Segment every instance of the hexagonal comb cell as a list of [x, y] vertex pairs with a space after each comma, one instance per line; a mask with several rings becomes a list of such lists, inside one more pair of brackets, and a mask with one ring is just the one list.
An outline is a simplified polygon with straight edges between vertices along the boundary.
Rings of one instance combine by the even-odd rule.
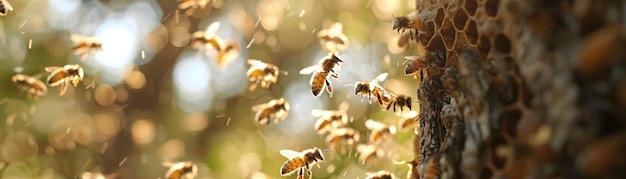
[[454, 13], [454, 17], [453, 20], [455, 29], [460, 31], [463, 30], [468, 20], [467, 14], [463, 10], [459, 8]]
[[484, 9], [488, 16], [495, 17], [497, 15], [500, 2], [500, 0], [486, 0], [485, 2]]
[[477, 28], [476, 23], [475, 21], [470, 19], [466, 24], [466, 25], [463, 30], [466, 38], [467, 42], [472, 45], [476, 45], [478, 42], [478, 32]]
[[504, 34], [500, 33], [501, 34], [496, 35], [494, 40], [494, 44], [493, 45], [497, 51], [507, 54], [511, 52], [511, 43], [508, 37], [507, 38]]
[[456, 32], [450, 19], [446, 18], [443, 22], [439, 31], [439, 33], [441, 36], [446, 49], [451, 50], [452, 50], [453, 47], [456, 39]]
[[476, 14], [476, 11], [478, 7], [478, 2], [477, 4], [476, 0], [465, 0], [463, 6], [464, 4], [463, 8], [466, 12], [468, 15], [473, 16]]

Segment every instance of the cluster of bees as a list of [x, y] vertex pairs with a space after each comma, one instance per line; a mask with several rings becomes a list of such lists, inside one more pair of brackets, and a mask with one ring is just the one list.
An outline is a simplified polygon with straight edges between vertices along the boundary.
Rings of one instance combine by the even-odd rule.
[[[318, 63], [300, 70], [299, 74], [312, 75], [309, 82], [313, 97], [319, 97], [325, 89], [332, 98], [333, 88], [328, 76], [338, 80], [339, 76], [337, 70], [344, 61], [340, 57], [348, 46], [348, 39], [343, 33], [342, 24], [336, 23], [329, 28], [321, 30], [317, 35], [321, 45], [328, 55], [320, 59]], [[44, 83], [35, 76], [30, 76], [23, 74], [16, 74], [12, 78], [20, 93], [26, 93], [29, 98], [36, 99], [47, 94], [47, 86], [53, 87], [60, 86], [59, 96], [63, 96], [70, 85], [76, 87], [84, 78], [83, 68], [77, 64], [69, 64], [64, 66], [52, 66], [44, 68], [48, 75]], [[317, 118], [314, 128], [319, 135], [328, 134], [326, 141], [331, 151], [339, 150], [340, 143], [347, 145], [340, 152], [344, 154], [347, 147], [351, 151], [360, 137], [359, 131], [353, 128], [348, 127], [347, 103], [343, 103], [338, 110], [313, 110], [312, 115]], [[203, 52], [208, 56], [215, 52], [218, 66], [223, 67], [233, 61], [241, 50], [240, 44], [231, 39], [223, 40], [216, 33], [220, 26], [220, 22], [214, 22], [204, 31], [193, 32], [191, 47]], [[410, 110], [413, 102], [410, 96], [395, 93], [389, 89], [385, 89], [381, 84], [387, 77], [388, 73], [383, 73], [370, 81], [357, 81], [354, 85], [354, 96], [367, 97], [367, 101], [371, 104], [373, 100], [386, 111], [391, 109], [402, 113], [404, 106]], [[359, 160], [365, 164], [376, 158], [382, 158], [384, 151], [381, 147], [384, 141], [394, 135], [396, 131], [396, 126], [371, 120], [364, 121], [370, 135], [367, 144], [359, 144], [356, 148], [360, 155]], [[302, 179], [305, 173], [312, 178], [311, 167], [325, 161], [322, 149], [315, 147], [300, 152], [289, 150], [281, 150], [280, 154], [289, 159], [282, 166], [280, 170], [281, 175], [286, 176], [298, 172], [298, 179]], [[277, 82], [281, 71], [276, 65], [267, 63], [254, 59], [249, 59], [250, 68], [246, 73], [250, 82], [248, 90], [253, 91], [259, 86], [266, 89]], [[255, 121], [262, 125], [269, 125], [273, 119], [275, 124], [287, 118], [290, 104], [283, 98], [278, 98], [262, 104], [253, 105], [252, 110], [256, 112]], [[437, 70], [445, 65], [445, 55], [436, 53], [423, 56], [407, 56], [406, 75], [414, 75], [420, 79], [429, 76], [429, 70]], [[70, 35], [71, 39], [74, 43], [73, 51], [81, 60], [85, 60], [88, 56], [102, 49], [102, 43], [92, 37], [87, 37], [76, 35]], [[193, 162], [188, 161], [165, 165], [171, 167], [165, 174], [166, 178], [194, 178], [197, 174], [197, 165]], [[409, 30], [412, 39], [420, 22], [419, 18], [401, 17], [395, 17], [393, 30], [402, 31]], [[179, 5], [179, 9], [186, 9], [185, 14], [190, 15], [198, 8], [204, 9], [209, 0], [182, 0]], [[415, 127], [418, 112], [411, 111], [400, 122], [401, 128]], [[395, 178], [391, 172], [381, 171], [367, 173], [369, 179], [388, 178]], [[5, 0], [0, 0], [0, 15], [5, 15], [14, 8]]]

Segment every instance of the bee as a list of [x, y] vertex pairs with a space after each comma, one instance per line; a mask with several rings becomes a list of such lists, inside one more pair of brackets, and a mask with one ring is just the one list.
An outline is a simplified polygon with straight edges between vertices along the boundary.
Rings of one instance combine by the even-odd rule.
[[185, 161], [187, 162], [180, 162], [173, 164], [168, 164], [171, 165], [169, 169], [165, 174], [165, 178], [170, 179], [192, 179], [196, 177], [198, 169], [197, 164], [194, 164], [196, 163], [189, 161]]
[[446, 62], [445, 56], [437, 52], [424, 56], [405, 56], [404, 58], [408, 60], [404, 63], [408, 62], [405, 68], [405, 75], [416, 75], [421, 82], [424, 78], [437, 78], [440, 74], [439, 69], [441, 69], [445, 66]]
[[178, 9], [185, 10], [185, 15], [190, 16], [194, 13], [195, 10], [199, 8], [202, 10], [204, 10], [209, 2], [211, 0], [180, 0], [178, 5]]
[[402, 16], [398, 17], [392, 14], [393, 19], [394, 18], [392, 31], [393, 30], [397, 30], [398, 34], [404, 33], [408, 28], [410, 35], [410, 36], [412, 40], [415, 38], [413, 37], [417, 35], [417, 30], [419, 29], [423, 29], [425, 25], [425, 23], [421, 19], [431, 15], [431, 11], [425, 11], [417, 15], [416, 12], [414, 12], [406, 16]]
[[0, 16], [6, 16], [8, 13], [8, 11], [13, 11], [13, 8], [10, 3], [6, 0], [0, 0]]
[[395, 179], [395, 177], [393, 173], [383, 170], [381, 170], [377, 172], [367, 172], [366, 175], [367, 175], [365, 179]]
[[337, 128], [345, 126], [348, 122], [348, 117], [346, 112], [348, 107], [348, 103], [343, 103], [339, 106], [339, 110], [314, 110], [311, 112], [314, 117], [318, 117], [318, 119], [315, 124], [315, 130], [316, 130], [318, 134], [322, 134], [331, 129]]
[[73, 51], [76, 55], [78, 55], [80, 59], [84, 61], [87, 57], [89, 55], [97, 52], [98, 51], [102, 50], [102, 43], [94, 37], [88, 37], [75, 34], [71, 34], [70, 37], [74, 44]]
[[311, 166], [316, 165], [320, 168], [319, 162], [325, 162], [324, 157], [320, 148], [315, 147], [312, 149], [308, 149], [301, 152], [297, 152], [292, 150], [281, 150], [280, 154], [289, 159], [281, 166], [281, 175], [286, 176], [290, 175], [298, 171], [298, 175], [297, 179], [302, 179], [304, 175], [304, 171], [306, 168], [309, 178], [312, 178]]
[[383, 157], [384, 153], [384, 150], [376, 145], [368, 144], [359, 144], [357, 147], [357, 152], [360, 153], [359, 157], [359, 161], [361, 161], [363, 165], [367, 163], [368, 163], [376, 158], [380, 158]]
[[343, 32], [343, 25], [340, 23], [335, 23], [328, 28], [329, 29], [324, 29], [318, 32], [317, 36], [321, 45], [327, 52], [334, 53], [344, 50], [347, 48], [349, 42], [347, 37]]
[[340, 54], [330, 53], [329, 55], [321, 59], [319, 63], [302, 69], [299, 73], [307, 75], [313, 73], [311, 80], [310, 78], [310, 83], [312, 91], [313, 96], [316, 97], [320, 96], [324, 88], [326, 88], [326, 91], [332, 96], [333, 89], [327, 77], [329, 75], [338, 80], [338, 74], [334, 71], [339, 65], [340, 61], [342, 63], [344, 62], [337, 56]]
[[365, 122], [366, 129], [367, 127], [370, 131], [371, 129], [370, 137], [370, 141], [375, 143], [381, 141], [382, 138], [386, 136], [394, 135], [396, 131], [396, 130], [395, 126], [378, 122], [370, 119]]
[[363, 95], [367, 95], [368, 97], [368, 102], [371, 103], [372, 94], [372, 90], [373, 91], [377, 92], [375, 88], [380, 88], [379, 83], [383, 82], [386, 78], [388, 75], [387, 73], [383, 73], [379, 75], [376, 78], [369, 82], [365, 81], [357, 81], [354, 86], [355, 86], [355, 95], [360, 95], [362, 101]]
[[[345, 144], [351, 147], [352, 146], [359, 140], [360, 136], [358, 131], [352, 128], [336, 128], [338, 129], [331, 130], [330, 134], [326, 137], [326, 142], [332, 150], [336, 150], [339, 144], [342, 140], [345, 140]], [[341, 152], [345, 154], [345, 150]]]
[[278, 123], [278, 122], [283, 120], [287, 117], [289, 109], [289, 104], [284, 98], [280, 98], [280, 99], [271, 100], [270, 102], [256, 105], [252, 107], [252, 111], [256, 111], [255, 120], [260, 124], [265, 124], [269, 125], [272, 117], [274, 119], [274, 123]]
[[262, 88], [268, 88], [272, 84], [276, 84], [279, 74], [279, 68], [272, 64], [264, 63], [259, 60], [250, 59], [247, 61], [251, 66], [246, 73], [250, 82], [252, 82], [249, 88], [249, 91], [253, 91], [260, 83]]
[[212, 51], [217, 51], [217, 62], [218, 66], [223, 67], [233, 61], [237, 56], [241, 50], [239, 43], [232, 39], [224, 40], [216, 34], [219, 28], [221, 23], [219, 20], [218, 22], [214, 22], [210, 25], [209, 25], [205, 31], [197, 31], [192, 34], [192, 48], [202, 50], [208, 56], [210, 56]]
[[83, 68], [76, 64], [71, 65], [66, 65], [62, 67], [58, 67], [54, 66], [46, 67], [45, 69], [49, 74], [46, 81], [49, 86], [53, 87], [61, 85], [60, 92], [59, 96], [63, 96], [66, 92], [68, 87], [71, 83], [75, 88], [79, 82], [83, 80], [84, 74]]
[[12, 77], [12, 79], [13, 83], [17, 86], [18, 90], [19, 93], [26, 92], [28, 98], [31, 99], [29, 98], [37, 99], [39, 95], [40, 96], [43, 96], [47, 94], [47, 88], [45, 84], [40, 80], [34, 77], [33, 77], [26, 75], [21, 74], [17, 74]]
[[385, 109], [388, 110], [392, 107], [394, 112], [398, 111], [395, 109], [398, 108], [401, 113], [403, 108], [403, 107], [407, 107], [410, 111], [412, 108], [412, 101], [410, 96], [402, 95], [401, 94], [397, 95], [391, 94], [392, 97], [391, 97], [389, 102], [387, 104]]

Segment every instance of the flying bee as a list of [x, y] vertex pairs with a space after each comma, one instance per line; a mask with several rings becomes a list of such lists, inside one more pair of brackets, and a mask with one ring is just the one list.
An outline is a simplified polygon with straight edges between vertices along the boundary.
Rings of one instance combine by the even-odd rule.
[[365, 122], [366, 128], [367, 128], [371, 131], [370, 136], [370, 138], [369, 138], [371, 142], [378, 142], [386, 136], [390, 136], [395, 134], [396, 130], [395, 126], [378, 122], [370, 119]]
[[165, 178], [170, 179], [192, 179], [196, 177], [198, 169], [197, 164], [194, 164], [196, 163], [189, 161], [185, 161], [187, 162], [180, 162], [172, 164], [165, 163], [164, 165], [170, 165], [170, 166], [169, 170], [165, 173]]
[[422, 19], [430, 15], [432, 11], [425, 11], [417, 15], [415, 12], [414, 12], [406, 16], [402, 16], [398, 17], [392, 14], [392, 15], [394, 19], [393, 26], [392, 30], [395, 30], [400, 34], [405, 32], [405, 30], [409, 30], [410, 36], [412, 40], [416, 38], [413, 37], [417, 35], [418, 28], [419, 29], [423, 29], [425, 25]]
[[331, 53], [335, 53], [346, 49], [348, 45], [349, 42], [347, 37], [343, 32], [343, 25], [340, 23], [335, 23], [328, 28], [329, 29], [324, 29], [318, 32], [317, 36], [321, 45], [324, 49], [326, 51]]
[[223, 67], [235, 60], [241, 50], [241, 47], [237, 41], [230, 39], [224, 40], [216, 34], [218, 29], [219, 29], [221, 22], [217, 21], [208, 26], [205, 31], [197, 31], [192, 34], [192, 48], [202, 50], [208, 56], [210, 56], [212, 51], [216, 51], [217, 53], [216, 59], [219, 67]]
[[199, 8], [202, 10], [204, 10], [209, 2], [211, 1], [209, 0], [180, 0], [178, 5], [178, 9], [185, 10], [185, 15], [190, 16], [194, 13], [195, 10]]
[[281, 166], [281, 175], [286, 176], [290, 175], [298, 171], [298, 175], [297, 179], [303, 179], [304, 173], [305, 168], [310, 179], [311, 177], [312, 179], [311, 166], [316, 165], [320, 168], [319, 162], [325, 162], [324, 157], [320, 148], [315, 147], [312, 149], [307, 149], [301, 152], [297, 152], [292, 150], [281, 150], [280, 154], [289, 159]]
[[361, 161], [363, 165], [375, 159], [383, 157], [384, 153], [384, 150], [376, 145], [368, 144], [359, 144], [357, 147], [357, 152], [360, 153], [359, 157], [359, 161]]
[[269, 125], [272, 118], [274, 119], [274, 123], [278, 123], [278, 122], [283, 120], [287, 117], [289, 109], [289, 103], [283, 98], [279, 98], [281, 99], [276, 99], [269, 101], [271, 102], [256, 105], [252, 107], [252, 111], [256, 111], [255, 120], [260, 124], [265, 124]]
[[368, 95], [368, 102], [371, 103], [372, 94], [372, 90], [373, 91], [377, 90], [374, 88], [380, 88], [379, 83], [383, 82], [386, 78], [388, 75], [387, 73], [383, 73], [379, 75], [376, 78], [369, 82], [365, 81], [357, 81], [354, 86], [355, 86], [355, 95], [360, 95], [362, 101], [364, 95]]
[[17, 74], [12, 77], [12, 79], [13, 83], [17, 86], [18, 90], [19, 93], [26, 92], [28, 98], [31, 99], [29, 98], [37, 99], [39, 95], [40, 96], [43, 96], [47, 94], [47, 88], [45, 84], [40, 80], [34, 77], [33, 77], [26, 75], [21, 74]]
[[385, 109], [388, 110], [392, 107], [394, 112], [398, 111], [396, 109], [398, 108], [401, 113], [403, 108], [403, 107], [407, 107], [410, 111], [412, 108], [412, 101], [410, 96], [403, 95], [399, 94], [400, 95], [394, 95], [392, 94], [393, 98], [392, 96], [390, 103], [389, 101]]
[[59, 96], [63, 96], [66, 93], [67, 89], [70, 85], [77, 86], [79, 82], [83, 80], [84, 74], [83, 68], [76, 64], [66, 65], [62, 67], [58, 67], [54, 66], [46, 67], [45, 69], [49, 74], [46, 81], [49, 86], [53, 87], [61, 85], [60, 92]]
[[0, 16], [6, 16], [8, 12], [9, 11], [13, 11], [13, 8], [10, 3], [6, 0], [0, 0]]
[[102, 50], [102, 43], [94, 37], [88, 37], [75, 34], [71, 34], [70, 37], [74, 44], [73, 48], [73, 52], [77, 55], [78, 55], [80, 59], [84, 61], [89, 55], [97, 52], [98, 51]]
[[339, 65], [340, 61], [342, 63], [344, 62], [337, 56], [340, 54], [330, 53], [329, 55], [321, 59], [319, 63], [302, 69], [299, 73], [307, 75], [313, 73], [311, 80], [310, 78], [310, 83], [312, 91], [312, 94], [316, 97], [320, 96], [324, 88], [326, 88], [326, 91], [332, 96], [333, 89], [327, 77], [329, 75], [338, 80], [338, 74], [334, 71]]
[[[330, 134], [326, 137], [326, 142], [332, 150], [337, 150], [337, 148], [339, 144], [342, 140], [345, 140], [345, 144], [351, 148], [360, 138], [359, 132], [356, 130], [352, 128], [336, 128], [338, 129], [331, 130]], [[345, 153], [345, 150], [342, 150], [342, 153]]]
[[395, 179], [395, 178], [394, 174], [388, 171], [382, 170], [381, 170], [377, 172], [367, 172], [366, 175], [367, 175], [365, 179]]
[[344, 102], [339, 105], [339, 110], [312, 110], [311, 114], [315, 117], [319, 117], [315, 124], [315, 129], [318, 134], [322, 134], [329, 130], [345, 126], [348, 122], [348, 117], [346, 112], [349, 106], [348, 102]]
[[279, 74], [279, 68], [272, 64], [264, 63], [259, 60], [250, 59], [247, 61], [251, 66], [246, 73], [250, 82], [252, 82], [249, 88], [249, 91], [253, 91], [260, 83], [262, 88], [268, 88], [272, 84], [276, 84]]

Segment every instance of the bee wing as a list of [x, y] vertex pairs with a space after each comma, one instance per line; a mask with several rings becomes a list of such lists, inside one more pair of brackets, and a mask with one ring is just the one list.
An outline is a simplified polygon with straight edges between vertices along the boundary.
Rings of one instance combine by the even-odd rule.
[[312, 116], [317, 117], [319, 117], [323, 115], [325, 111], [326, 110], [315, 109], [311, 111]]
[[301, 74], [307, 75], [312, 73], [317, 70], [321, 68], [320, 67], [319, 65], [314, 65], [304, 68], [298, 72]]
[[299, 156], [300, 155], [302, 154], [299, 152], [287, 149], [283, 149], [285, 150], [280, 150], [280, 154], [285, 157], [289, 159], [291, 159]]
[[45, 71], [49, 73], [51, 73], [63, 68], [64, 67], [52, 66], [48, 66], [50, 67], [45, 67]]
[[216, 35], [216, 33], [220, 26], [221, 22], [222, 21], [216, 21], [218, 22], [213, 22], [212, 24], [208, 26], [205, 32], [205, 37], [207, 38], [211, 38]]
[[70, 34], [70, 38], [75, 44], [80, 42], [82, 41], [84, 41], [88, 38], [86, 37], [81, 35], [75, 34]]
[[382, 82], [387, 78], [388, 74], [389, 73], [383, 73], [379, 75], [374, 79], [370, 82], [370, 91], [371, 91]]
[[261, 103], [263, 104], [258, 104], [253, 106], [252, 109], [253, 111], [257, 111], [267, 107], [269, 104], [267, 103]]
[[375, 121], [370, 119], [365, 122], [366, 128], [371, 129], [369, 130], [380, 129], [384, 127], [384, 124]]
[[249, 64], [252, 66], [254, 66], [256, 68], [262, 68], [260, 67], [266, 64], [260, 61], [261, 60], [252, 59], [248, 59], [247, 62]]

